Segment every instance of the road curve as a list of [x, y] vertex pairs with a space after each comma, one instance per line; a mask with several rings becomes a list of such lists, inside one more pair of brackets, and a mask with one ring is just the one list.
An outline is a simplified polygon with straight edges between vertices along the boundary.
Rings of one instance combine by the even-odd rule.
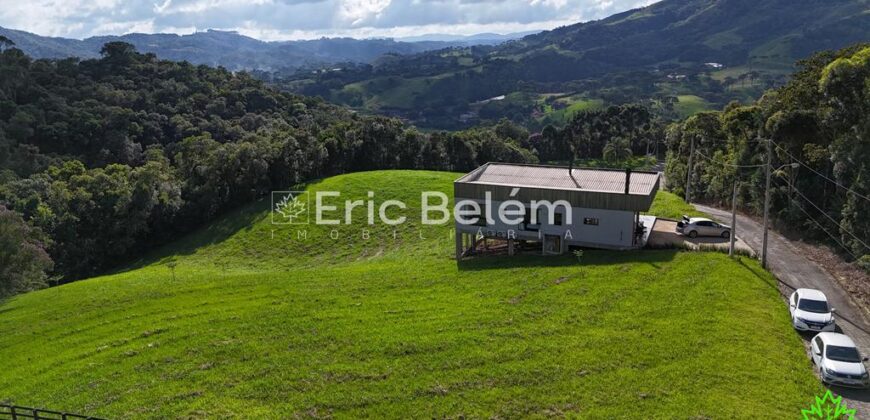
[[[863, 355], [870, 356], [870, 324], [862, 311], [835, 279], [819, 265], [803, 257], [800, 250], [780, 234], [770, 229], [768, 237], [768, 269], [788, 288], [787, 295], [795, 288], [811, 288], [820, 290], [825, 293], [832, 307], [836, 308], [835, 318], [843, 333], [851, 337], [855, 341]], [[760, 255], [761, 251], [763, 227], [753, 219], [738, 215], [735, 233]], [[870, 391], [831, 387], [832, 392], [843, 396], [849, 407], [858, 409], [856, 418], [870, 418]], [[726, 224], [730, 224], [732, 214], [728, 211], [693, 203], [695, 208]], [[809, 358], [808, 342], [813, 335], [800, 334], [807, 345], [807, 354]]]

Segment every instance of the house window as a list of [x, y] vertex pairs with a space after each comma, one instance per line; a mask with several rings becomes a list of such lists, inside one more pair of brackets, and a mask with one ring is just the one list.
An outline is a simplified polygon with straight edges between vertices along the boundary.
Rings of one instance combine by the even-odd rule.
[[562, 213], [555, 213], [554, 211], [553, 216], [553, 225], [560, 226], [563, 224], [563, 217]]
[[599, 219], [597, 218], [592, 218], [586, 217], [588, 218], [584, 218], [584, 225], [588, 225], [597, 226], [599, 225]]

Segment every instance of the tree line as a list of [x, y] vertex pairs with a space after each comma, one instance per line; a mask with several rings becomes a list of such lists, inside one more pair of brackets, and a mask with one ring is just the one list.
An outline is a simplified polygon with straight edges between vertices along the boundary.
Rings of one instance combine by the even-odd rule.
[[[684, 194], [688, 182], [693, 199], [721, 203], [730, 203], [735, 182], [738, 187], [738, 202], [741, 207], [759, 215], [764, 205], [765, 170], [768, 142], [771, 147], [772, 188], [771, 213], [781, 227], [831, 244], [850, 260], [861, 260], [864, 265], [870, 263], [870, 135], [870, 44], [861, 44], [836, 51], [822, 52], [798, 63], [799, 69], [784, 86], [767, 92], [751, 105], [730, 104], [721, 111], [701, 113], [669, 128], [667, 132], [667, 157], [666, 174], [669, 188]], [[688, 164], [693, 142], [695, 152], [690, 169]]]
[[317, 99], [280, 92], [244, 73], [157, 59], [153, 54], [138, 54], [131, 45], [119, 42], [105, 44], [100, 59], [33, 60], [7, 42], [0, 52], [0, 229], [3, 233], [0, 296], [44, 286], [48, 279], [63, 282], [94, 275], [213, 220], [217, 215], [277, 189], [340, 173], [377, 169], [422, 169], [466, 171], [488, 161], [538, 162], [535, 152], [527, 147], [528, 132], [510, 123], [453, 133], [424, 133], [396, 119], [360, 115]]

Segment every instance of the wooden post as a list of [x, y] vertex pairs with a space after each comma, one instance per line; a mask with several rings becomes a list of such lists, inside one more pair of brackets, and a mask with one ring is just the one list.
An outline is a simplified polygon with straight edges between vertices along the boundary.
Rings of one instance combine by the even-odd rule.
[[508, 252], [509, 256], [513, 256], [514, 254], [514, 240], [512, 239], [508, 239]]
[[455, 232], [455, 248], [456, 260], [458, 261], [462, 258], [463, 248], [463, 234], [457, 229]]
[[763, 220], [763, 232], [761, 260], [761, 264], [763, 268], [767, 268], [768, 229], [769, 218], [770, 196], [771, 170], [773, 148], [772, 150], [772, 139], [767, 139], [767, 152], [766, 175], [764, 203]]
[[729, 256], [733, 257], [734, 255], [735, 240], [736, 234], [736, 222], [737, 196], [738, 191], [737, 186], [737, 181], [735, 178], [733, 195], [732, 202], [732, 207], [731, 230], [729, 236], [730, 241], [729, 246]]
[[691, 183], [692, 175], [692, 167], [695, 144], [695, 138], [694, 134], [691, 138], [690, 148], [690, 152], [688, 158], [688, 162], [687, 179], [685, 193], [685, 199], [686, 203], [691, 203], [690, 198]]

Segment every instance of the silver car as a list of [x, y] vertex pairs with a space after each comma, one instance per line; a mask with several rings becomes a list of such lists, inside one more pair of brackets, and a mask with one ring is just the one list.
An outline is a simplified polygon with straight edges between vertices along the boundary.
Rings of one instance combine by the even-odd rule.
[[729, 238], [731, 234], [731, 227], [718, 223], [706, 218], [697, 217], [691, 218], [684, 215], [682, 221], [678, 222], [676, 231], [691, 238], [695, 238], [699, 236], [711, 236], [716, 237]]

